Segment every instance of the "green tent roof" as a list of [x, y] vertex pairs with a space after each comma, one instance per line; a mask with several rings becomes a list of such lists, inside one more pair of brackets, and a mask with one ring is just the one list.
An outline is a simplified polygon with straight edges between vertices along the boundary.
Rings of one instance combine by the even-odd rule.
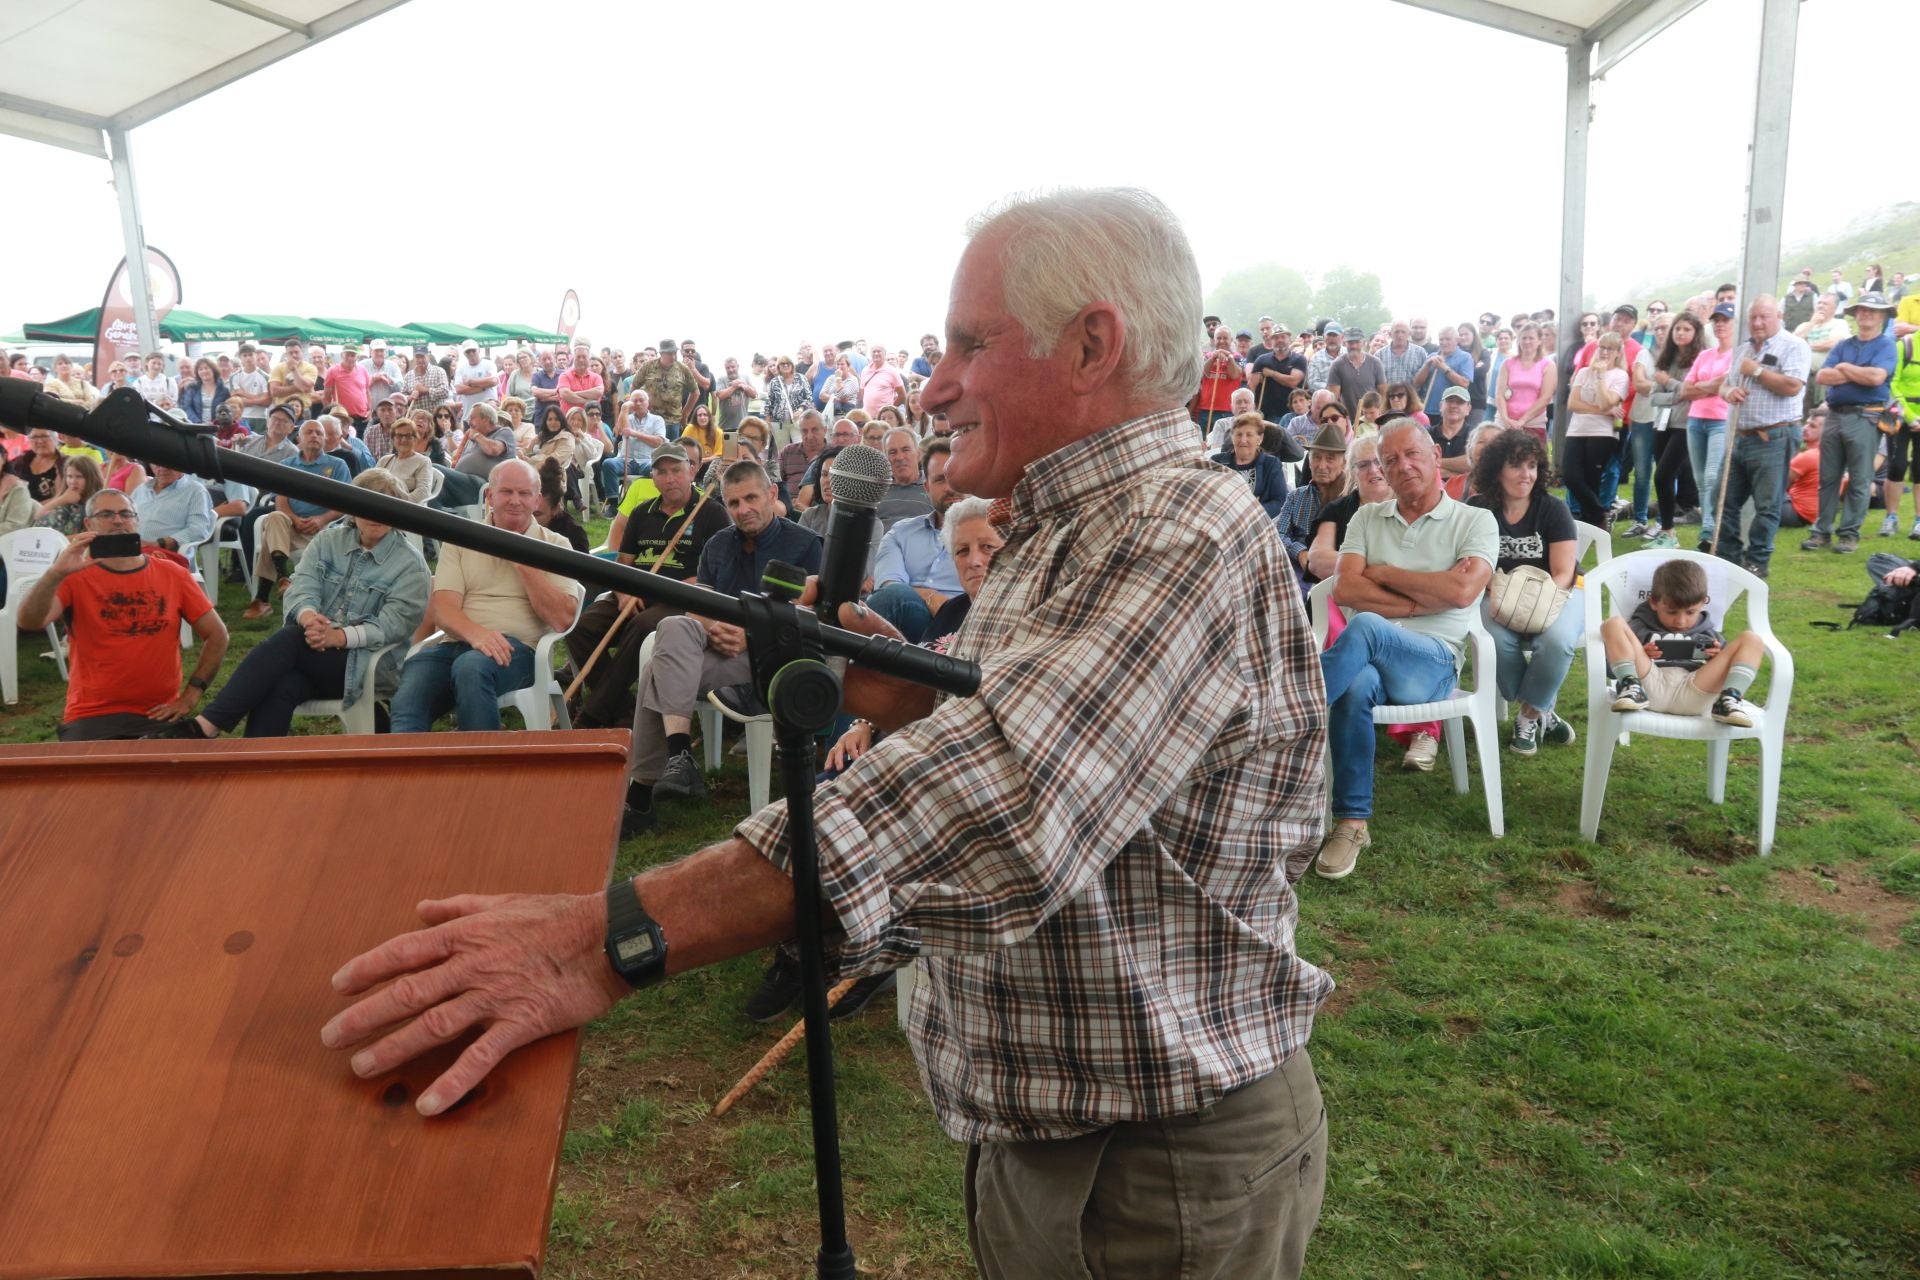
[[[162, 318], [158, 327], [162, 337], [171, 341], [236, 341], [256, 337], [254, 325], [236, 322], [233, 318], [219, 319], [176, 306]], [[96, 308], [57, 321], [23, 326], [25, 340], [41, 342], [93, 342], [97, 336], [101, 309]]]
[[291, 316], [265, 314], [229, 313], [226, 320], [239, 322], [252, 326], [256, 339], [273, 344], [283, 344], [288, 338], [297, 337], [303, 340], [328, 345], [339, 345], [362, 340], [360, 335], [352, 329], [338, 327], [322, 321]]
[[421, 344], [430, 341], [429, 336], [418, 330], [361, 319], [326, 317], [316, 317], [316, 322], [356, 333], [363, 342], [377, 338], [384, 339], [390, 343]]
[[485, 331], [457, 324], [437, 322], [408, 322], [406, 328], [422, 333], [428, 341], [445, 345], [457, 345], [471, 339], [483, 348], [488, 347], [511, 345], [511, 339], [499, 333]]
[[524, 342], [552, 345], [564, 345], [568, 340], [565, 335], [559, 333], [522, 325], [486, 322], [477, 327], [482, 331], [499, 334], [509, 339]]

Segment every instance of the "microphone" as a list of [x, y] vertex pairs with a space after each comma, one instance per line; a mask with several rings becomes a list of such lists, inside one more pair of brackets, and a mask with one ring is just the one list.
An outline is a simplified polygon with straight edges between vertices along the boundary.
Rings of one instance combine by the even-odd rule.
[[837, 624], [839, 604], [858, 602], [865, 579], [873, 542], [879, 531], [877, 506], [886, 493], [892, 473], [886, 457], [880, 450], [862, 444], [844, 447], [829, 466], [833, 497], [823, 551], [816, 606], [817, 617], [829, 625]]

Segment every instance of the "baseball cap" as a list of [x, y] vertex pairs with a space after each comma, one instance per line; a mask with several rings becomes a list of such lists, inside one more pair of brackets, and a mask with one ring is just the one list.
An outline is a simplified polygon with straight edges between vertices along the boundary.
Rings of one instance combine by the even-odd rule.
[[417, 344], [412, 347], [411, 353], [415, 355], [431, 355], [429, 346], [425, 344]]
[[471, 338], [462, 342], [460, 349], [463, 352], [471, 350], [478, 351], [479, 347], [477, 341]]
[[1734, 319], [1736, 314], [1732, 305], [1726, 303], [1722, 303], [1715, 306], [1710, 313], [1710, 318], [1717, 318]]
[[1451, 399], [1471, 403], [1471, 395], [1467, 388], [1456, 385], [1445, 388], [1440, 398], [1442, 402]]
[[689, 460], [685, 450], [679, 443], [670, 441], [654, 449], [651, 461], [653, 466], [657, 468], [662, 462], [676, 462], [682, 465], [688, 465]]
[[659, 342], [658, 347], [659, 351], [664, 352], [671, 351], [677, 354], [678, 350], [678, 343], [673, 339], [669, 338]]
[[1341, 325], [1337, 322], [1327, 323], [1323, 332], [1323, 336], [1328, 335], [1340, 335], [1344, 336], [1344, 331]]
[[1639, 315], [1637, 307], [1629, 303], [1622, 303], [1611, 312], [1615, 316], [1625, 316], [1631, 320], [1638, 321]]
[[388, 344], [383, 338], [375, 338], [369, 344], [369, 351], [383, 351], [388, 350]]
[[358, 345], [354, 343], [347, 343], [341, 349], [341, 355], [349, 354], [360, 355], [360, 349]]

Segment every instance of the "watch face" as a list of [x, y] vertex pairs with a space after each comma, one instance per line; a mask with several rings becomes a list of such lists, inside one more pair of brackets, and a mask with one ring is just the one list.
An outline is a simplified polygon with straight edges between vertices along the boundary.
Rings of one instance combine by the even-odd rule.
[[614, 942], [615, 950], [619, 964], [624, 966], [642, 963], [652, 958], [656, 950], [653, 938], [650, 933], [643, 931], [621, 937]]

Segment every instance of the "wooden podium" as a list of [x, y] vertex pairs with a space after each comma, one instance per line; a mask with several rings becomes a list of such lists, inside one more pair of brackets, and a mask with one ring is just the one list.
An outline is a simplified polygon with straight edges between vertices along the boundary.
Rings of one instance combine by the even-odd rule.
[[534, 1277], [541, 1264], [577, 1052], [577, 1035], [556, 1036], [514, 1053], [456, 1110], [427, 1121], [410, 1104], [466, 1041], [377, 1080], [356, 1079], [343, 1052], [321, 1047], [320, 1026], [343, 1006], [328, 981], [344, 960], [419, 923], [414, 903], [463, 892], [586, 892], [605, 886], [618, 836], [627, 734], [575, 732], [48, 745], [0, 747], [0, 1263], [0, 1277]]

